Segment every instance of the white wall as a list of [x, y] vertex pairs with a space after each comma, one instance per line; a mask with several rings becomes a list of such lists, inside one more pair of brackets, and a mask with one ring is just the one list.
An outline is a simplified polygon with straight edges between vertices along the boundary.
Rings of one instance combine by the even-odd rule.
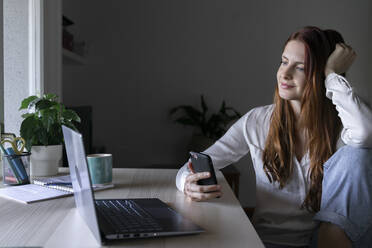
[[[230, 105], [244, 113], [253, 107], [271, 103], [275, 82], [275, 75], [280, 59], [283, 44], [291, 33], [305, 25], [315, 25], [324, 28], [332, 28], [341, 32], [348, 43], [352, 45], [358, 53], [358, 57], [349, 74], [352, 82], [359, 88], [366, 88], [362, 92], [364, 98], [371, 97], [372, 88], [367, 76], [371, 63], [369, 58], [371, 37], [371, 20], [369, 16], [371, 5], [368, 0], [354, 1], [343, 0], [321, 1], [264, 0], [258, 1], [227, 1], [219, 0], [197, 1], [180, 1], [170, 0], [148, 1], [141, 0], [123, 1], [82, 1], [64, 0], [64, 13], [77, 23], [74, 28], [80, 39], [84, 39], [90, 43], [90, 52], [87, 58], [89, 62], [84, 66], [64, 66], [63, 92], [65, 105], [93, 105], [94, 144], [107, 146], [107, 151], [114, 153], [115, 167], [133, 167], [151, 164], [182, 164], [186, 158], [187, 147], [192, 130], [175, 125], [169, 120], [167, 113], [170, 108], [182, 104], [199, 105], [199, 95], [203, 93], [211, 107], [216, 109], [223, 99]], [[249, 156], [237, 165], [242, 172], [241, 197], [242, 205], [254, 205], [254, 181]]]
[[[1, 104], [1, 110], [4, 106], [4, 113], [5, 131], [14, 133], [18, 136], [22, 120], [21, 116], [22, 112], [18, 110], [23, 99], [33, 94], [54, 93], [62, 96], [62, 55], [61, 42], [62, 4], [61, 0], [47, 1], [43, 1], [5, 0], [3, 5], [4, 13], [4, 37], [3, 42], [4, 62], [4, 85], [1, 89], [0, 95], [0, 99], [4, 99], [4, 105]], [[44, 22], [39, 29], [35, 27], [41, 23], [37, 21], [39, 17]], [[3, 88], [5, 97], [1, 97]]]
[[[2, 46], [3, 48], [3, 2], [4, 1], [0, 0], [0, 123], [4, 123], [4, 73], [3, 75], [4, 70], [3, 65], [4, 67], [3, 61], [4, 63], [3, 51]], [[0, 132], [2, 128], [0, 126]]]
[[19, 135], [19, 129], [21, 121], [22, 121], [21, 114], [18, 110], [20, 106], [21, 100], [29, 95], [29, 85], [28, 81], [29, 77], [29, 58], [28, 27], [28, 13], [29, 5], [27, 1], [17, 0], [5, 0], [3, 5], [4, 15], [3, 23], [4, 21], [4, 39], [3, 43], [4, 49], [4, 99], [4, 109], [6, 110], [4, 114], [5, 127], [5, 131]]

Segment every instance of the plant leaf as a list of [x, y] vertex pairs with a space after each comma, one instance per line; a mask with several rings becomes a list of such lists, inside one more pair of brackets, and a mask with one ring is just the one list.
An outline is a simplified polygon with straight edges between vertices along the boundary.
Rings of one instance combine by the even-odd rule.
[[78, 122], [81, 122], [81, 119], [80, 118], [75, 111], [67, 109], [68, 110], [66, 110], [62, 112], [62, 116], [64, 120], [65, 123], [65, 121], [68, 122], [74, 121]]
[[44, 94], [43, 98], [47, 100], [53, 101], [57, 101], [55, 100], [59, 97], [55, 94], [49, 93], [48, 94]]
[[76, 131], [78, 131], [78, 130], [74, 124], [72, 123], [64, 123], [64, 125]]
[[169, 112], [169, 115], [172, 115], [177, 112], [180, 108], [181, 107], [176, 107], [172, 108]]
[[201, 95], [201, 103], [202, 111], [200, 111], [191, 106], [186, 105], [182, 105], [171, 109], [169, 112], [170, 115], [173, 115], [180, 111], [183, 111], [183, 115], [177, 119], [174, 120], [174, 122], [185, 125], [195, 126], [201, 129], [203, 135], [212, 139], [217, 139], [221, 137], [225, 133], [229, 123], [241, 117], [240, 113], [231, 107], [227, 107], [226, 103], [223, 99], [219, 112], [211, 114], [208, 120], [207, 115], [208, 108], [203, 95]]
[[169, 113], [170, 113], [171, 116], [173, 114], [180, 110], [182, 110], [189, 114], [194, 115], [198, 115], [198, 116], [202, 114], [201, 112], [192, 106], [188, 105], [181, 105], [177, 107], [171, 109]]
[[21, 108], [23, 109], [35, 106], [35, 112], [21, 115], [24, 119], [21, 125], [21, 136], [26, 140], [26, 148], [30, 151], [32, 145], [55, 145], [63, 143], [63, 136], [61, 124], [71, 127], [75, 130], [77, 129], [71, 121], [79, 122], [81, 121], [79, 116], [73, 110], [66, 110], [65, 106], [57, 101], [58, 96], [54, 94], [46, 94], [41, 98], [34, 96], [28, 97], [22, 101]]
[[41, 110], [50, 108], [54, 105], [56, 104], [48, 100], [44, 99], [43, 99], [39, 101], [38, 101], [35, 106], [36, 107], [36, 111], [40, 111]]
[[208, 121], [206, 122], [206, 126], [207, 132], [212, 134], [216, 132], [216, 128], [217, 129], [220, 124], [221, 126], [221, 118], [220, 116], [216, 114], [212, 114]]
[[181, 118], [177, 118], [175, 121], [175, 122], [180, 124], [185, 125], [195, 126], [195, 124], [196, 124], [194, 120], [187, 117], [179, 117]]
[[32, 113], [26, 113], [21, 115], [22, 118], [26, 118], [30, 116], [34, 116], [36, 114]]
[[37, 145], [39, 142], [39, 132], [38, 130], [42, 129], [42, 125], [41, 121], [36, 118], [36, 117], [32, 115], [33, 116], [29, 116], [25, 119], [23, 121], [21, 124], [20, 131], [21, 137], [25, 138], [26, 144], [26, 148], [29, 152], [30, 150], [32, 145]]
[[51, 145], [55, 145], [62, 144], [63, 142], [63, 135], [61, 125], [57, 123], [54, 123], [51, 127], [50, 132], [48, 134], [48, 144]]
[[177, 109], [172, 112], [173, 114], [178, 111], [180, 110], [185, 112], [185, 116], [186, 116], [191, 119], [195, 121], [196, 122], [200, 122], [200, 121], [202, 114], [200, 111], [191, 106], [187, 105], [183, 105], [178, 107], [177, 108]]
[[38, 99], [38, 97], [34, 95], [32, 96], [30, 96], [26, 98], [21, 102], [21, 106], [20, 106], [19, 110], [26, 109], [29, 107], [30, 103], [37, 99]]
[[236, 116], [239, 118], [242, 116], [240, 112], [236, 111], [235, 109], [231, 107], [227, 107], [226, 110], [229, 110], [234, 112], [235, 113], [235, 117]]
[[52, 125], [54, 125], [58, 119], [58, 111], [54, 109], [46, 109], [42, 111], [41, 112], [41, 116], [40, 120], [42, 121], [43, 125], [43, 126], [46, 130], [49, 133], [51, 130]]
[[39, 136], [39, 140], [41, 144], [45, 146], [50, 145], [48, 142], [48, 134], [47, 130], [43, 129], [40, 129]]

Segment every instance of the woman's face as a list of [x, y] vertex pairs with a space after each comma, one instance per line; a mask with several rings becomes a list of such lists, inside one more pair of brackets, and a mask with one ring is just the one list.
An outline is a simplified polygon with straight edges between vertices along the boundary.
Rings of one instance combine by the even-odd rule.
[[280, 97], [287, 100], [293, 100], [300, 101], [305, 87], [305, 73], [304, 69], [305, 53], [305, 47], [303, 43], [299, 41], [295, 40], [291, 40], [286, 45], [282, 55], [280, 66], [277, 72], [277, 77], [279, 93]]

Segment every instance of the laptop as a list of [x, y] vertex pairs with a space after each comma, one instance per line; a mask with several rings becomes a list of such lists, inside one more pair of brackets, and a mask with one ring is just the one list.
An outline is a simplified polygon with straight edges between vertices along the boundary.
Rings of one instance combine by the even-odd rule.
[[111, 240], [145, 238], [167, 236], [195, 234], [204, 232], [204, 230], [179, 214], [165, 203], [157, 198], [121, 199], [95, 199], [93, 193], [83, 142], [83, 138], [81, 134], [65, 126], [62, 126], [73, 189], [76, 206], [79, 213], [99, 243], [105, 243]]

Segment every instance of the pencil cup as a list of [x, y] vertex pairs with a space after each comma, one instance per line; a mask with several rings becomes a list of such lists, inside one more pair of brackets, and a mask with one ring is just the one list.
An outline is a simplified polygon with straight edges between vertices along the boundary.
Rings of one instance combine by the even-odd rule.
[[87, 156], [88, 165], [91, 181], [93, 185], [103, 185], [112, 183], [112, 154], [91, 154]]
[[12, 155], [8, 155], [2, 154], [3, 170], [3, 184], [8, 185], [17, 185], [26, 184], [30, 183], [29, 179], [30, 173], [30, 157], [31, 153], [23, 153], [19, 155], [14, 154]]

